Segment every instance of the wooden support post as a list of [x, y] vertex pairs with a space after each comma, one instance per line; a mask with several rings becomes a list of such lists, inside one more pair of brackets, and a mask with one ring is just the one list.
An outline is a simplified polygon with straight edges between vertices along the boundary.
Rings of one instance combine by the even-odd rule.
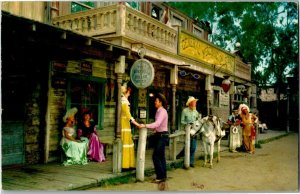
[[31, 26], [31, 30], [34, 31], [36, 31], [36, 24], [32, 24]]
[[186, 125], [185, 130], [186, 133], [185, 138], [185, 151], [184, 162], [184, 166], [185, 168], [189, 168], [190, 164], [190, 125]]
[[176, 129], [175, 130], [176, 126], [175, 124], [176, 120], [176, 84], [172, 84], [172, 118], [171, 129], [172, 133], [174, 133]]
[[117, 112], [116, 116], [116, 120], [115, 137], [116, 138], [113, 145], [113, 173], [117, 173], [121, 172], [122, 162], [122, 150], [121, 131], [121, 119], [120, 121], [121, 115], [121, 85], [123, 74], [119, 72], [123, 72], [121, 71], [117, 71], [120, 69], [116, 69], [117, 77], [117, 86], [118, 91], [117, 92], [117, 103], [116, 112]]
[[169, 138], [171, 142], [169, 143], [171, 143], [170, 148], [170, 160], [176, 161], [174, 160], [176, 160], [177, 146], [177, 141], [178, 137], [183, 136], [181, 135], [185, 135], [185, 132], [181, 130], [181, 131], [174, 133], [169, 135]]
[[212, 114], [210, 112], [211, 106], [210, 108], [211, 102], [211, 90], [212, 76], [210, 75], [206, 75], [205, 87], [207, 98], [207, 103], [206, 101], [207, 109], [207, 115], [208, 115]]
[[91, 44], [92, 40], [90, 38], [85, 41], [85, 45], [90, 46], [91, 46]]
[[170, 159], [174, 161], [176, 160], [176, 156], [177, 144], [177, 137], [173, 137], [175, 138], [172, 138], [172, 142], [170, 143], [172, 143], [170, 155]]
[[139, 131], [138, 149], [137, 152], [136, 170], [136, 177], [137, 181], [144, 181], [144, 177], [145, 163], [145, 154], [146, 150], [147, 132], [147, 128], [141, 128]]
[[64, 39], [65, 41], [66, 37], [66, 32], [63, 32], [61, 35], [61, 39]]
[[114, 141], [113, 146], [113, 173], [121, 173], [122, 159], [122, 142], [120, 138], [116, 138]]

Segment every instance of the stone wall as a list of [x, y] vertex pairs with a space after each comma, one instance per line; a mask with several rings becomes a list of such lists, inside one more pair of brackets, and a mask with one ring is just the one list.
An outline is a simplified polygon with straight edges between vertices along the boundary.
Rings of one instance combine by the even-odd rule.
[[42, 154], [41, 140], [42, 138], [40, 135], [40, 130], [41, 125], [40, 116], [40, 101], [41, 103], [40, 97], [41, 87], [39, 83], [38, 82], [34, 89], [32, 95], [29, 97], [31, 97], [25, 105], [26, 113], [26, 117], [24, 126], [25, 130], [25, 162], [30, 164], [37, 163], [40, 161]]

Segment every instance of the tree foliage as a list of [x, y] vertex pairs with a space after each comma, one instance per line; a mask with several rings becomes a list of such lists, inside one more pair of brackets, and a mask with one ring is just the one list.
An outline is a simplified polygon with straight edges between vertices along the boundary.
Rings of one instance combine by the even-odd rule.
[[210, 41], [219, 46], [227, 50], [233, 50], [236, 42], [241, 42], [240, 50], [245, 60], [252, 63], [252, 80], [256, 80], [261, 86], [273, 84], [280, 85], [286, 81], [286, 76], [294, 74], [298, 67], [298, 8], [296, 2], [188, 2], [171, 2], [170, 5], [175, 8], [182, 11], [193, 18], [197, 18], [200, 20], [211, 22], [212, 33], [210, 36]]

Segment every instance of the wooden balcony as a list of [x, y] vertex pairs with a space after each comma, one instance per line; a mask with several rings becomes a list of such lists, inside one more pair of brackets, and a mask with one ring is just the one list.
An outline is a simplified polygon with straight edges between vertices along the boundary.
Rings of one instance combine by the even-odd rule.
[[174, 53], [177, 53], [177, 30], [170, 27], [150, 17], [139, 11], [133, 9], [124, 5], [117, 4], [115, 5], [107, 6], [62, 16], [56, 17], [53, 20], [53, 24], [62, 28], [76, 32], [81, 34], [87, 36], [109, 40], [112, 40], [118, 38], [122, 38], [130, 43], [141, 43]]

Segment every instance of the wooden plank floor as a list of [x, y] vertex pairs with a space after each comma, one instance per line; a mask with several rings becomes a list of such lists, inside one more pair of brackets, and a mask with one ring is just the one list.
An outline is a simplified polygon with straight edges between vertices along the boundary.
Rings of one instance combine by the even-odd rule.
[[[91, 187], [96, 186], [99, 182], [103, 180], [120, 176], [130, 173], [135, 174], [135, 171], [116, 174], [112, 173], [112, 155], [108, 155], [106, 161], [102, 163], [91, 162], [86, 165], [76, 165], [64, 166], [59, 163], [39, 164], [22, 166], [10, 168], [2, 167], [2, 190], [22, 190], [26, 191], [43, 190], [52, 191], [75, 190], [85, 187]], [[145, 169], [153, 169], [152, 156], [152, 149], [148, 149], [146, 153], [145, 161]], [[260, 139], [266, 139], [285, 134], [285, 131], [276, 132], [269, 131], [265, 134], [261, 134]], [[198, 139], [196, 158], [203, 154], [203, 149]], [[221, 150], [228, 150], [228, 140], [222, 140], [221, 145]], [[177, 147], [177, 153], [183, 148], [183, 142], [178, 142]], [[166, 149], [166, 158], [169, 159], [169, 146]], [[173, 161], [167, 160], [167, 164]]]

